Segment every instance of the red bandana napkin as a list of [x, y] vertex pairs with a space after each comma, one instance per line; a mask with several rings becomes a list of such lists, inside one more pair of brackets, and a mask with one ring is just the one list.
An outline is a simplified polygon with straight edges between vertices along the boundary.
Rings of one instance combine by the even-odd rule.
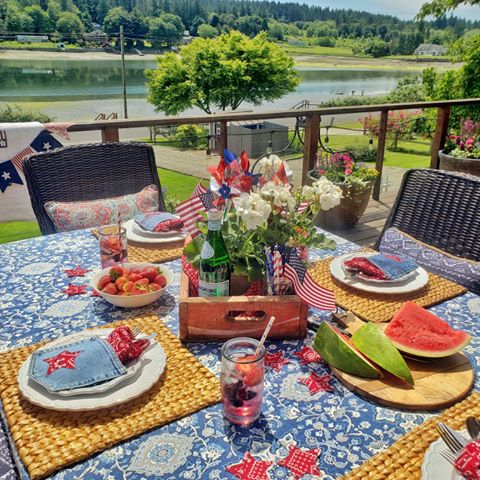
[[137, 358], [150, 343], [148, 339], [143, 339], [135, 340], [135, 337], [128, 326], [121, 326], [116, 328], [108, 335], [107, 340], [111, 345], [116, 353], [119, 359], [124, 363], [129, 360]]
[[457, 472], [461, 474], [464, 479], [469, 480], [480, 480], [480, 440], [477, 440], [466, 445], [456, 460], [454, 466]]

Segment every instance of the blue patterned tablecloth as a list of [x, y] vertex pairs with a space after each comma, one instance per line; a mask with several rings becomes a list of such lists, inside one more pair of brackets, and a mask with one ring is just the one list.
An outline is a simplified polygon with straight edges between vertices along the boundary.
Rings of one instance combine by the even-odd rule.
[[[265, 396], [260, 420], [248, 429], [234, 426], [224, 421], [220, 403], [93, 456], [88, 460], [59, 472], [49, 478], [99, 480], [164, 478], [169, 479], [235, 479], [224, 467], [241, 462], [248, 451], [255, 459], [275, 462], [268, 472], [270, 479], [293, 478], [289, 470], [276, 463], [288, 455], [288, 446], [294, 444], [303, 449], [319, 448], [321, 452], [317, 464], [326, 479], [333, 479], [359, 465], [376, 453], [389, 446], [400, 436], [422, 422], [430, 415], [380, 407], [352, 393], [334, 378], [330, 381], [334, 392], [321, 391], [313, 395], [297, 379], [307, 376], [313, 371], [321, 375], [330, 374], [329, 368], [324, 363], [311, 363], [303, 367], [294, 353], [312, 342], [313, 332], [303, 341], [267, 342], [268, 352], [283, 351], [289, 362], [278, 372], [268, 367], [265, 380]], [[85, 268], [99, 269], [98, 243], [87, 231], [47, 236], [0, 246], [0, 351], [51, 339], [89, 327], [127, 318], [133, 311], [113, 307], [101, 299], [83, 295], [68, 297], [61, 291], [70, 282], [62, 270], [80, 265]], [[432, 311], [446, 319], [455, 327], [464, 329], [474, 336], [480, 333], [480, 298], [470, 293], [434, 307]], [[166, 264], [176, 272], [176, 280], [159, 303], [139, 309], [134, 313], [155, 312], [176, 334], [178, 330], [179, 260]], [[204, 365], [219, 375], [219, 344], [194, 344], [187, 346]], [[16, 456], [15, 447], [7, 444], [3, 435], [0, 439], [0, 479], [16, 478], [11, 455]], [[313, 252], [314, 259], [355, 250], [356, 246], [334, 236], [337, 241], [337, 251]], [[464, 350], [478, 373], [480, 364], [479, 340], [477, 336]], [[311, 310], [310, 319], [322, 318], [322, 312]], [[77, 285], [88, 283], [86, 279], [78, 277], [71, 282]], [[29, 478], [16, 457], [21, 477]], [[306, 480], [317, 477], [305, 475]]]

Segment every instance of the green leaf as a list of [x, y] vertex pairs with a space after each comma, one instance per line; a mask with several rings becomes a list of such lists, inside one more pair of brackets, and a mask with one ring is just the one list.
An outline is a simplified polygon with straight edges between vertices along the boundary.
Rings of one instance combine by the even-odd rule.
[[193, 240], [189, 244], [184, 247], [183, 252], [187, 260], [194, 268], [198, 269], [200, 264], [200, 255], [203, 243], [203, 239], [200, 235], [192, 239]]

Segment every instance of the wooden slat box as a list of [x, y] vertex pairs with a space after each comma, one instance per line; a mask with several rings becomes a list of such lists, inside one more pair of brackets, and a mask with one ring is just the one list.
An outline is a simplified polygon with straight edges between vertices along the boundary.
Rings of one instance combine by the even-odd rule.
[[[184, 342], [224, 341], [231, 338], [244, 336], [254, 338], [260, 338], [272, 314], [276, 318], [268, 337], [272, 339], [297, 339], [306, 337], [307, 327], [307, 314], [308, 306], [297, 295], [279, 296], [243, 296], [221, 297], [189, 297], [189, 280], [186, 274], [181, 272], [179, 313], [180, 321], [180, 339]], [[256, 312], [255, 316], [246, 317], [245, 312]]]

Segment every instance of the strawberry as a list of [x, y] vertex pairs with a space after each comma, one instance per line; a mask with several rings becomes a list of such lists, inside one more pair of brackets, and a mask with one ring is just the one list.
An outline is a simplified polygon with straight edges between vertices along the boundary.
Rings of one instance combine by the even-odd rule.
[[102, 290], [107, 284], [111, 282], [110, 275], [103, 275], [98, 282], [97, 286], [98, 290]]
[[128, 281], [124, 283], [122, 288], [124, 292], [132, 293], [130, 292], [132, 291], [134, 284], [134, 282], [130, 280], [128, 280]]
[[112, 295], [116, 295], [118, 291], [118, 290], [115, 284], [113, 283], [108, 283], [101, 291], [104, 293]]
[[136, 295], [148, 293], [148, 286], [149, 282], [147, 278], [143, 278], [141, 279], [136, 281], [133, 286], [132, 289], [131, 294]]
[[153, 282], [156, 284], [157, 284], [162, 288], [164, 288], [167, 284], [167, 280], [165, 276], [161, 274], [156, 276]]
[[130, 276], [132, 274], [140, 274], [140, 273], [142, 269], [137, 267], [131, 267], [129, 271]]
[[122, 289], [124, 284], [128, 281], [128, 277], [124, 275], [120, 277], [119, 277], [115, 280], [115, 284], [120, 291]]
[[143, 276], [139, 273], [132, 273], [132, 271], [130, 271], [129, 278], [132, 282], [134, 282], [143, 278]]
[[156, 283], [150, 283], [148, 286], [148, 288], [150, 292], [155, 291], [161, 290], [161, 286]]
[[126, 274], [125, 269], [124, 270], [121, 266], [115, 265], [117, 266], [114, 266], [110, 269], [109, 274], [112, 282], [115, 282], [117, 278], [118, 278], [125, 275]]
[[[245, 385], [250, 386], [254, 386], [261, 382], [263, 377], [263, 371], [261, 367], [255, 363], [238, 363], [235, 367], [237, 371], [241, 372], [243, 375], [243, 381]], [[257, 358], [253, 355], [248, 355], [242, 358], [242, 360], [247, 361], [253, 361]]]
[[159, 274], [159, 272], [158, 268], [154, 267], [145, 267], [141, 272], [141, 274], [143, 278], [147, 278], [152, 283]]

